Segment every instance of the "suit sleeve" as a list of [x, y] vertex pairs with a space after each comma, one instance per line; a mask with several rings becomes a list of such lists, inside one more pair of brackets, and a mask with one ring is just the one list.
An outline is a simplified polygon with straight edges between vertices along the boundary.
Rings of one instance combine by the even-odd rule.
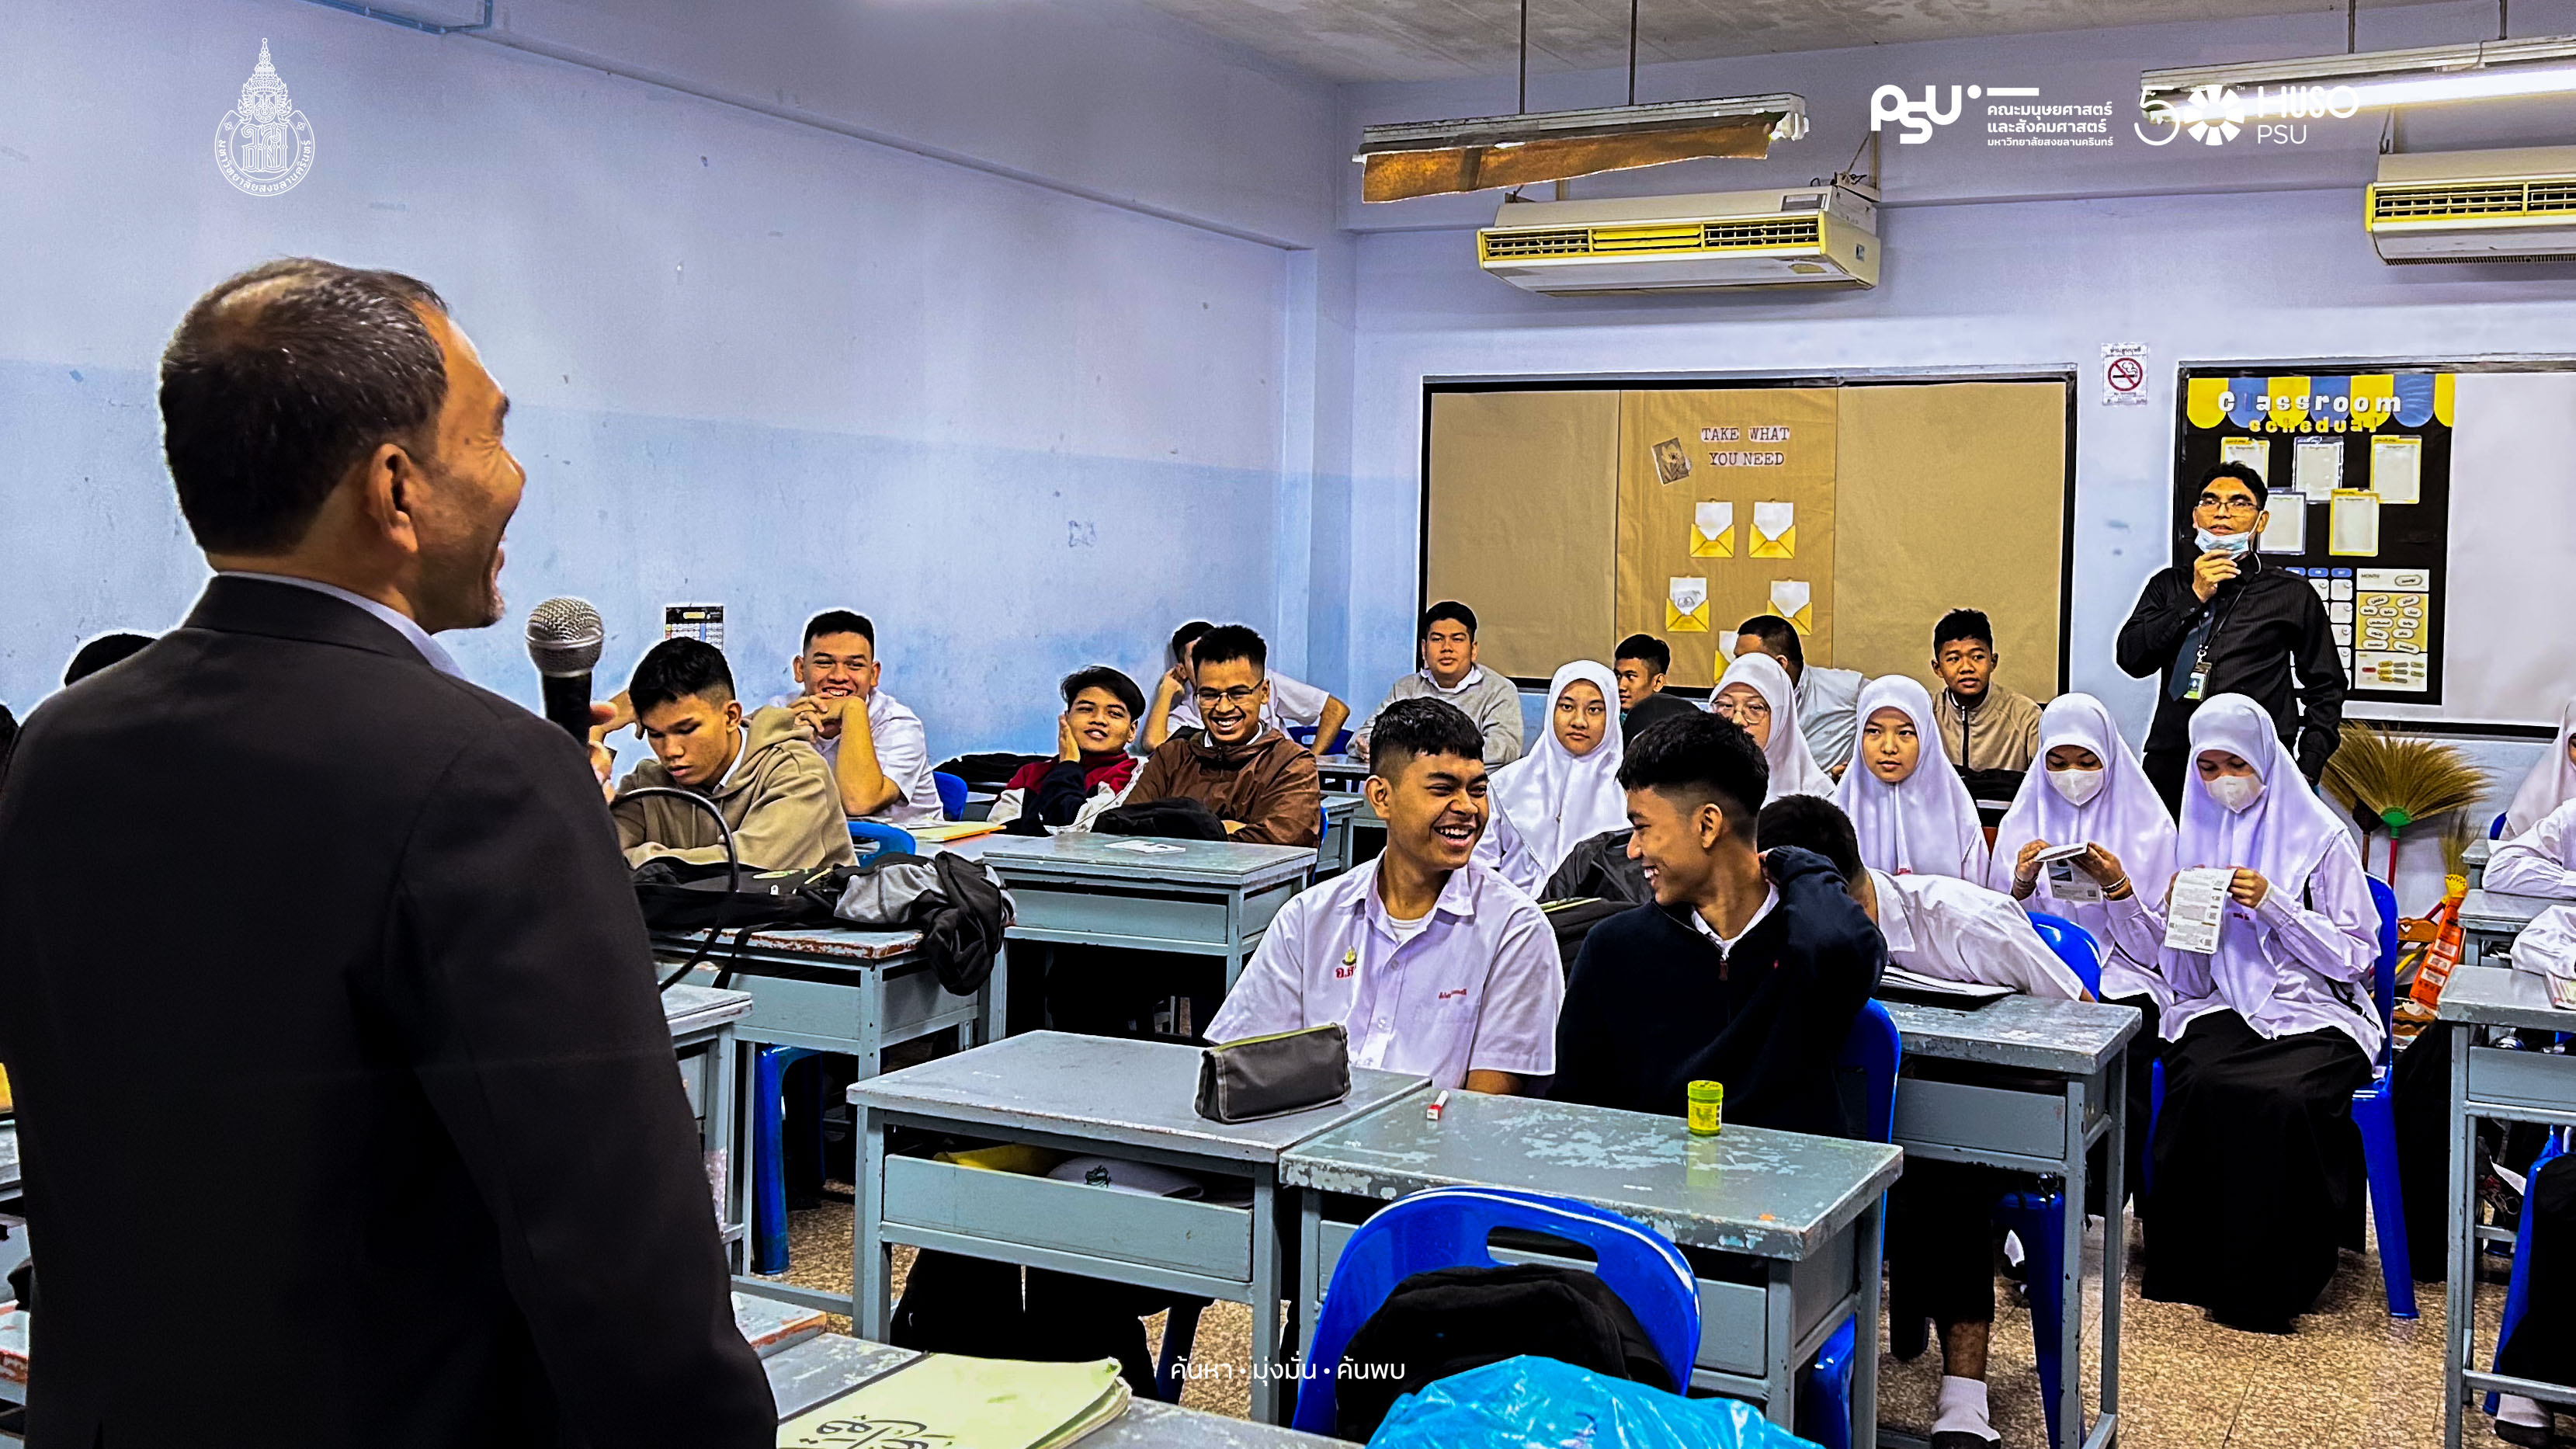
[[2299, 650], [2294, 663], [2300, 686], [2302, 722], [2295, 750], [2304, 776], [2312, 783], [2317, 780], [2340, 742], [2343, 703], [2348, 687], [2341, 651], [2334, 637], [2330, 617], [2324, 603], [2307, 590]]
[[387, 974], [380, 984], [383, 1013], [489, 1213], [508, 1285], [567, 1417], [585, 1423], [597, 1443], [750, 1449], [775, 1443], [774, 1407], [759, 1362], [735, 1328], [712, 1194], [653, 980], [646, 936], [603, 804], [579, 751], [562, 731], [510, 722], [464, 752], [437, 786], [406, 841], [388, 926]]
[[2143, 678], [2158, 674], [2170, 663], [2205, 605], [2189, 589], [2177, 583], [2170, 567], [2151, 577], [2116, 640], [2116, 662], [2130, 677]]
[[1321, 827], [1320, 778], [1312, 755], [1301, 749], [1284, 751], [1285, 761], [1259, 803], [1257, 816], [1233, 837], [1240, 842], [1312, 847], [1318, 844]]

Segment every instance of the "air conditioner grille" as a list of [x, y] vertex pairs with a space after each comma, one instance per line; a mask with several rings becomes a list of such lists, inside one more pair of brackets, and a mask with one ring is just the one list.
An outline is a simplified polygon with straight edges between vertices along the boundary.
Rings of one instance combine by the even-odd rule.
[[1586, 255], [1592, 251], [1591, 230], [1578, 227], [1542, 231], [1490, 232], [1481, 237], [1485, 255], [1491, 259]]
[[2383, 184], [2373, 192], [2372, 220], [2376, 222], [2427, 221], [2454, 219], [2499, 219], [2576, 214], [2576, 178], [2551, 178], [2546, 180], [2394, 186]]
[[1819, 217], [1807, 215], [1798, 217], [1782, 217], [1748, 221], [1710, 222], [1703, 227], [1702, 247], [1713, 250], [1760, 249], [1817, 244], [1821, 230]]
[[1819, 246], [1822, 239], [1822, 218], [1811, 214], [1708, 222], [1560, 228], [1485, 232], [1479, 237], [1483, 256], [1488, 261], [1577, 256], [1661, 255], [1698, 252], [1726, 252]]

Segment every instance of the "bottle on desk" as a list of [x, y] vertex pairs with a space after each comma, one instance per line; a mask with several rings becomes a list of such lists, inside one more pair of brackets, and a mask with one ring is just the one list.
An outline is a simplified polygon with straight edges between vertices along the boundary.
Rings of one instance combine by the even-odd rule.
[[2433, 914], [2437, 927], [2435, 938], [2419, 966], [2409, 994], [2415, 1002], [2429, 1009], [2437, 1006], [2442, 989], [2452, 971], [2459, 965], [2464, 951], [2464, 931], [2459, 918], [2467, 887], [2465, 876], [2448, 876], [2446, 896]]
[[1713, 1136], [1722, 1132], [1723, 1083], [1702, 1080], [1690, 1082], [1687, 1087], [1687, 1126], [1692, 1135]]

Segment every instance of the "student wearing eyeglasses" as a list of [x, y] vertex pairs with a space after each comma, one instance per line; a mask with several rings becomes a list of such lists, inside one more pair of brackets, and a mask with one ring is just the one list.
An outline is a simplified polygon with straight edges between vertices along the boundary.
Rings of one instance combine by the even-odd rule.
[[[2308, 581], [2265, 562], [2258, 541], [2269, 521], [2266, 486], [2258, 474], [2240, 463], [2222, 463], [2205, 474], [2193, 510], [2197, 556], [2153, 575], [2117, 639], [2116, 661], [2132, 678], [2160, 674], [2162, 686], [2141, 763], [2169, 810], [2178, 816], [2187, 769], [2190, 719], [2203, 701], [2224, 693], [2249, 696], [2268, 714], [2308, 781], [2316, 782], [2338, 743], [2347, 678], [2325, 604]], [[2308, 506], [2294, 495], [2293, 507]]]
[[1249, 843], [1314, 846], [1320, 835], [1320, 783], [1313, 757], [1262, 718], [1270, 693], [1266, 645], [1258, 633], [1240, 624], [1211, 627], [1193, 645], [1192, 695], [1204, 727], [1175, 733], [1160, 744], [1138, 772], [1127, 797], [1132, 804], [1185, 796], [1202, 802], [1224, 823], [1229, 839]]

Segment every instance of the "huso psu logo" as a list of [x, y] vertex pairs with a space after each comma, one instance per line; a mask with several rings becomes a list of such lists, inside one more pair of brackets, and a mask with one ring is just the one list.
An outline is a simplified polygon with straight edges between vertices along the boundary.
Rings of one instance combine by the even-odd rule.
[[2160, 147], [2181, 139], [2209, 147], [2223, 146], [2251, 129], [2255, 144], [2301, 145], [2307, 138], [2306, 120], [2324, 118], [2347, 119], [2359, 110], [2359, 96], [2349, 85], [2254, 87], [2250, 96], [2231, 86], [2212, 84], [2194, 87], [2178, 100], [2159, 96], [2145, 102], [2143, 120], [2132, 125], [2141, 142]]
[[263, 38], [255, 69], [241, 87], [237, 107], [223, 116], [214, 142], [218, 169], [228, 182], [248, 195], [263, 197], [276, 196], [294, 188], [309, 172], [316, 152], [313, 128], [305, 114], [294, 108], [288, 89], [272, 63], [267, 42]]

